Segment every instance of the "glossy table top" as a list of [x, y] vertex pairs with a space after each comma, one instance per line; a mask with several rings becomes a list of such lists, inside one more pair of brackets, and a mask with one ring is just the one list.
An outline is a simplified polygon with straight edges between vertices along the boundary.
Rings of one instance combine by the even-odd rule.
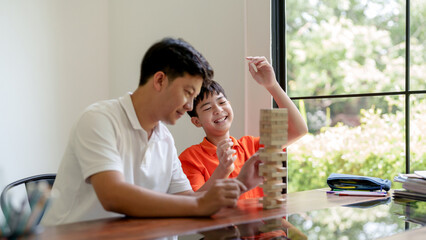
[[[387, 232], [391, 234], [383, 234], [375, 238], [364, 238], [368, 239], [375, 239], [388, 236], [411, 229], [419, 229], [424, 232], [426, 228], [420, 228], [422, 223], [413, 223], [406, 229], [404, 218], [398, 215], [394, 218], [390, 217], [392, 204], [390, 198], [374, 197], [339, 196], [327, 194], [325, 190], [312, 190], [300, 192], [285, 194], [286, 201], [281, 208], [264, 210], [257, 199], [242, 200], [238, 203], [238, 207], [223, 209], [211, 217], [201, 218], [120, 218], [91, 221], [45, 228], [43, 232], [32, 237], [36, 239], [156, 239], [160, 238], [173, 239], [207, 239], [212, 234], [218, 239], [255, 239], [256, 234], [267, 234], [269, 230], [276, 234], [275, 239], [286, 239], [277, 237], [283, 232], [287, 234], [298, 234], [291, 239], [306, 239], [305, 236], [311, 239], [320, 239], [314, 233], [330, 234], [336, 232], [341, 232], [341, 235], [331, 235], [338, 237], [333, 239], [339, 239], [339, 236], [349, 236], [344, 234], [356, 229], [360, 229], [368, 235], [371, 227], [375, 233], [374, 224], [365, 225], [369, 223], [381, 223], [376, 225], [385, 228], [389, 225], [395, 226]], [[224, 238], [219, 238], [217, 233], [230, 234]], [[372, 206], [367, 206], [366, 201], [373, 202]], [[277, 229], [277, 220], [282, 226]], [[240, 238], [242, 233], [246, 234], [245, 238]], [[364, 239], [362, 238], [341, 238], [345, 239]], [[356, 204], [348, 207], [342, 207], [350, 204]], [[240, 234], [233, 236], [234, 231]], [[247, 238], [251, 233], [253, 237]], [[272, 228], [267, 226], [272, 224]], [[258, 230], [263, 228], [263, 232]]]
[[420, 206], [413, 206], [392, 202], [390, 198], [379, 200], [375, 200], [358, 204], [353, 204], [342, 206], [316, 210], [300, 213], [290, 214], [282, 218], [263, 219], [258, 221], [239, 225], [206, 231], [179, 237], [178, 239], [202, 239], [206, 240], [211, 239], [348, 239], [352, 239], [356, 240], [363, 239], [381, 239], [387, 237], [391, 237], [388, 239], [426, 239], [426, 228], [422, 228], [426, 223], [426, 202], [422, 202]]

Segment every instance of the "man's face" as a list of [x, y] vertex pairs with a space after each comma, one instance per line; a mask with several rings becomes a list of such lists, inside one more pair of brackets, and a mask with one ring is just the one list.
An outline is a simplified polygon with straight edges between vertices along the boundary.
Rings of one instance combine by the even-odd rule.
[[194, 117], [190, 120], [197, 126], [203, 128], [207, 136], [221, 136], [227, 133], [231, 126], [233, 118], [233, 111], [229, 101], [224, 97], [222, 93], [214, 93], [209, 95], [197, 105], [196, 110], [198, 117]]
[[164, 98], [164, 107], [163, 116], [161, 120], [162, 121], [168, 124], [174, 125], [178, 119], [188, 111], [191, 111], [193, 107], [193, 101], [200, 91], [203, 81], [202, 77], [198, 76], [193, 76], [186, 74], [182, 77], [175, 78], [171, 83], [168, 79], [168, 85], [163, 93]]

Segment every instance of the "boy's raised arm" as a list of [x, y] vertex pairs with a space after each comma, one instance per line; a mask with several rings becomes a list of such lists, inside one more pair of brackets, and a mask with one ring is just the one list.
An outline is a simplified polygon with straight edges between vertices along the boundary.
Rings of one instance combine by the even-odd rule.
[[[275, 74], [273, 68], [269, 63], [265, 57], [248, 57], [245, 59], [249, 60], [249, 70], [252, 76], [256, 81], [258, 83], [266, 88], [272, 96], [277, 104], [279, 108], [288, 108], [288, 139], [286, 147], [296, 141], [303, 136], [308, 132], [308, 128], [299, 111], [295, 105], [292, 101], [280, 86], [276, 79]], [[254, 65], [257, 69], [252, 66]]]

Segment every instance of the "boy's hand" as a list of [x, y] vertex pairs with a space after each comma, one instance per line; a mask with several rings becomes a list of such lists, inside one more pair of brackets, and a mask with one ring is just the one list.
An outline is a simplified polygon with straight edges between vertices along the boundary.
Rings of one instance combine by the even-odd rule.
[[222, 171], [223, 175], [223, 176], [228, 177], [233, 171], [235, 167], [234, 165], [234, 161], [235, 161], [237, 157], [237, 155], [231, 156], [237, 152], [231, 148], [233, 145], [232, 139], [228, 138], [221, 141], [217, 144], [217, 148], [216, 152], [218, 157], [219, 163], [218, 168]]
[[248, 62], [249, 70], [252, 76], [256, 81], [258, 83], [268, 89], [269, 88], [274, 87], [275, 84], [278, 84], [277, 80], [276, 80], [273, 68], [269, 63], [265, 57], [246, 57], [246, 59], [250, 61]]
[[256, 153], [245, 162], [237, 178], [239, 180], [246, 186], [248, 190], [252, 189], [257, 186], [264, 181], [264, 180], [263, 176], [259, 176], [259, 164], [262, 163], [258, 153]]
[[198, 213], [202, 216], [211, 215], [218, 211], [223, 207], [235, 207], [238, 199], [241, 193], [247, 191], [247, 188], [239, 180], [235, 179], [217, 179], [214, 183], [210, 189], [202, 195], [196, 198], [197, 200], [200, 212]]

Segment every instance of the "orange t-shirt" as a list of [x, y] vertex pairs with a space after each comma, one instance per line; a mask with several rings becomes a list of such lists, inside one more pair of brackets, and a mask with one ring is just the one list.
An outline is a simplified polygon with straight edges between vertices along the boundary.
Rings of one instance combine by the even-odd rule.
[[[204, 138], [200, 144], [194, 145], [188, 148], [181, 153], [179, 157], [180, 161], [181, 161], [183, 170], [189, 180], [194, 191], [198, 190], [210, 177], [219, 164], [218, 158], [216, 154], [216, 146]], [[230, 136], [234, 144], [231, 148], [235, 150], [237, 158], [234, 163], [234, 171], [230, 174], [229, 178], [236, 178], [240, 172], [243, 165], [251, 156], [259, 150], [259, 137], [245, 136], [238, 140]], [[241, 199], [258, 198], [263, 196], [263, 190], [259, 186], [239, 196]]]

